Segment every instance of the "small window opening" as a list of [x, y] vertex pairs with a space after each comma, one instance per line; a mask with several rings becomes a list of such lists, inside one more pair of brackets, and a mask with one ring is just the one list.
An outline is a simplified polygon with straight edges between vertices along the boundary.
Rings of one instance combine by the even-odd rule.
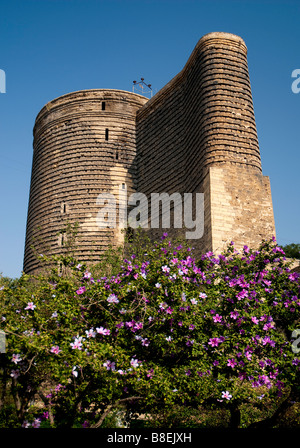
[[125, 190], [125, 183], [122, 183], [122, 189]]
[[64, 214], [66, 213], [66, 204], [67, 203], [63, 202], [61, 204], [61, 213]]
[[108, 141], [109, 135], [109, 130], [107, 127], [105, 130], [105, 140]]
[[117, 161], [119, 159], [119, 155], [117, 150], [116, 152], [116, 157], [115, 157]]
[[102, 106], [101, 104], [102, 108], [102, 111], [105, 111], [106, 104], [105, 101], [102, 101]]

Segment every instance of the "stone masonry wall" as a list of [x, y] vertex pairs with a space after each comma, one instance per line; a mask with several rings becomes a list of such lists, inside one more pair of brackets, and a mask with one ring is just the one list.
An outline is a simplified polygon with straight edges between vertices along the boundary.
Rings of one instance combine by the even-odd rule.
[[111, 90], [89, 90], [67, 94], [48, 103], [41, 111], [37, 117], [34, 129], [34, 150], [25, 248], [24, 269], [27, 274], [37, 269], [38, 262], [30, 245], [35, 245], [38, 252], [52, 255], [64, 253], [65, 240], [58, 233], [65, 225], [67, 221], [71, 223], [79, 222], [78, 246], [77, 257], [83, 261], [97, 261], [109, 244], [117, 244], [122, 242], [122, 236], [119, 228], [99, 228], [96, 222], [97, 214], [102, 205], [96, 204], [99, 193], [114, 193], [118, 199], [119, 187], [125, 184], [129, 195], [134, 190], [136, 181], [136, 169], [134, 163], [136, 149], [135, 134], [135, 113], [148, 99], [134, 93]]
[[[222, 249], [227, 241], [235, 240], [242, 244], [256, 245], [264, 237], [275, 235], [275, 230], [269, 181], [262, 175], [260, 156], [247, 63], [247, 47], [240, 37], [226, 33], [209, 33], [199, 41], [182, 71], [137, 112], [137, 146], [138, 190], [150, 197], [152, 192], [181, 193], [190, 192], [195, 193], [200, 192], [204, 193], [204, 236], [197, 240], [192, 240], [191, 244], [201, 252], [214, 249]], [[162, 232], [151, 230], [150, 234], [155, 238]], [[182, 233], [178, 229], [173, 229], [171, 235]]]
[[[209, 250], [220, 251], [233, 240], [239, 248], [245, 244], [256, 247], [262, 239], [275, 235], [275, 228], [269, 179], [262, 174], [260, 155], [247, 62], [247, 48], [242, 38], [231, 34], [215, 32], [205, 35], [198, 42], [183, 69], [150, 100], [134, 93], [107, 89], [85, 90], [64, 95], [48, 103], [38, 114], [34, 129], [34, 149], [25, 248], [24, 269], [28, 274], [36, 271], [39, 265], [30, 245], [35, 245], [38, 252], [52, 255], [64, 253], [66, 240], [58, 234], [67, 222], [79, 222], [78, 250], [75, 254], [81, 261], [96, 262], [109, 244], [118, 245], [123, 243], [123, 236], [119, 227], [98, 229], [97, 218], [101, 205], [96, 201], [100, 193], [112, 193], [116, 199], [124, 185], [122, 202], [133, 192], [144, 193], [148, 199], [148, 214], [151, 219], [151, 195], [155, 193], [180, 194], [183, 199], [185, 193], [193, 193], [192, 214], [194, 219], [202, 215], [196, 204], [196, 193], [204, 193], [204, 230], [202, 238], [190, 239], [190, 243], [200, 254]], [[166, 230], [173, 236], [185, 236], [187, 229], [183, 218], [183, 228], [149, 229], [149, 234], [157, 239]], [[174, 205], [171, 201], [171, 227], [173, 222]]]

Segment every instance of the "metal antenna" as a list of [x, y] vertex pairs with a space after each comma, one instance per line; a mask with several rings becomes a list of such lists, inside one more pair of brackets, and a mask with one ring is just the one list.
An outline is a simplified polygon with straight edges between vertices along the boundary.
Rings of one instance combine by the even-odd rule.
[[149, 94], [151, 99], [153, 94], [151, 84], [146, 84], [143, 77], [142, 76], [140, 81], [133, 81], [133, 92], [142, 94], [143, 96], [147, 96], [148, 98]]

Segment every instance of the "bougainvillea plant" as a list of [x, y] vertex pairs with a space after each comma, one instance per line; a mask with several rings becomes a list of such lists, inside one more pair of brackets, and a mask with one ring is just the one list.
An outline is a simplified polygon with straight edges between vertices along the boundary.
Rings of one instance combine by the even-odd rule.
[[[264, 241], [257, 250], [251, 250], [246, 246], [239, 253], [232, 244], [220, 256], [209, 252], [198, 258], [193, 255], [193, 250], [184, 245], [171, 241], [165, 233], [160, 242], [147, 246], [141, 256], [133, 253], [123, 260], [118, 274], [106, 277], [94, 276], [91, 269], [70, 257], [62, 260], [69, 273], [63, 276], [53, 272], [34, 280], [25, 275], [12, 285], [2, 282], [0, 293], [0, 329], [6, 333], [6, 352], [0, 355], [1, 365], [1, 405], [2, 411], [10, 400], [15, 425], [37, 427], [47, 425], [53, 427], [71, 426], [100, 427], [113, 407], [123, 404], [132, 411], [153, 415], [162, 410], [184, 406], [195, 410], [200, 407], [229, 410], [231, 426], [241, 426], [243, 406], [261, 407], [266, 403], [273, 403], [272, 412], [262, 423], [277, 424], [280, 413], [299, 400], [299, 377], [300, 357], [292, 348], [292, 333], [300, 324], [300, 282], [297, 274], [289, 270], [283, 251], [274, 240]], [[251, 420], [248, 425], [259, 423]]]

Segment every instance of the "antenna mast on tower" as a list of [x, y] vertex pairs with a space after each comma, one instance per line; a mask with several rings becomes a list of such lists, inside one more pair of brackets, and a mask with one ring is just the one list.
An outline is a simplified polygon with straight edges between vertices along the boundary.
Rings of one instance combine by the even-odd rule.
[[133, 81], [133, 92], [141, 94], [144, 96], [146, 96], [152, 98], [152, 89], [151, 84], [147, 84], [144, 82], [144, 78], [140, 78], [142, 79], [139, 81]]

